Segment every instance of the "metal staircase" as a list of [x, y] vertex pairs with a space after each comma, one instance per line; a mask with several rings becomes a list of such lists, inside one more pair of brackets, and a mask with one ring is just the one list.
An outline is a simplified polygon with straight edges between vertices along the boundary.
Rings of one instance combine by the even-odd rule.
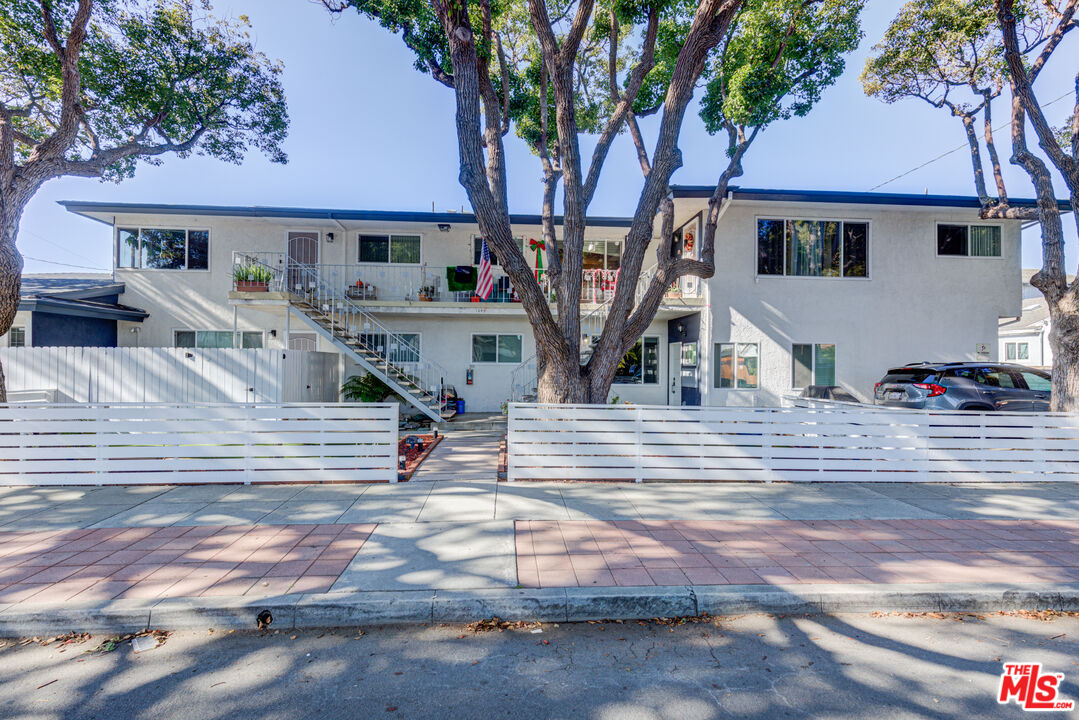
[[[389, 329], [372, 314], [350, 299], [345, 286], [335, 281], [321, 279], [319, 265], [305, 265], [290, 262], [285, 269], [263, 264], [272, 274], [271, 286], [287, 293], [290, 304], [289, 310], [348, 357], [384, 382], [410, 404], [435, 422], [441, 422], [441, 391], [448, 373], [439, 365], [423, 357], [417, 347], [403, 336]], [[252, 258], [242, 258], [245, 267], [252, 267]]]

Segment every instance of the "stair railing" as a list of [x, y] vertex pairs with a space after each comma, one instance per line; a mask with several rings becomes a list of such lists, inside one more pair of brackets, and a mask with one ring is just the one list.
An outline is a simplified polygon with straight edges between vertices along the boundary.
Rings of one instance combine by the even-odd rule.
[[[359, 354], [429, 408], [437, 407], [442, 389], [449, 375], [441, 365], [424, 357], [417, 346], [402, 334], [392, 330], [344, 294], [343, 278], [324, 278], [318, 265], [289, 263], [287, 268], [288, 292], [314, 311], [313, 319], [321, 318], [328, 323], [328, 331]], [[420, 392], [428, 394], [429, 398], [422, 397]]]

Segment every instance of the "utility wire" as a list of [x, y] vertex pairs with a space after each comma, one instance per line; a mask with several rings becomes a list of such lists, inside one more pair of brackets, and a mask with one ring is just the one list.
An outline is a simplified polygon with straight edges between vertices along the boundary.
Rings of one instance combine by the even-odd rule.
[[109, 272], [111, 269], [86, 266], [59, 262], [47, 260], [30, 256], [24, 254], [22, 257], [26, 259], [49, 264], [75, 268], [91, 270], [101, 272]]
[[47, 238], [32, 230], [26, 229], [22, 229], [18, 232], [21, 234], [26, 233], [63, 251], [72, 255], [76, 256], [89, 262], [94, 262], [94, 259], [90, 258], [83, 254], [72, 250], [63, 246], [56, 242]]
[[[969, 143], [964, 143], [915, 167], [869, 189], [869, 193], [913, 173], [941, 159], [961, 150], [969, 148]], [[1057, 98], [1040, 106], [1042, 110], [1058, 102], [1071, 95], [1071, 90]], [[1010, 126], [1010, 121], [1002, 124], [994, 129], [994, 132], [998, 131]]]

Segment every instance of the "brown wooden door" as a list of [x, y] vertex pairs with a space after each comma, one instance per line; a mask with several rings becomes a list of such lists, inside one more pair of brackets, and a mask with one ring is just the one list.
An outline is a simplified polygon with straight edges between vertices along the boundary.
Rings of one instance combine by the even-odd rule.
[[319, 259], [319, 232], [288, 232], [288, 285], [290, 290], [295, 291], [299, 290], [305, 279], [310, 283], [316, 279], [310, 272], [303, 272], [299, 266], [304, 265], [317, 266]]

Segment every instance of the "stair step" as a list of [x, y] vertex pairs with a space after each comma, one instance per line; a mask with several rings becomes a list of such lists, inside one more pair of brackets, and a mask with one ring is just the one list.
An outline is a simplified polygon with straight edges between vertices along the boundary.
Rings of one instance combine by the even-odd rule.
[[327, 312], [320, 307], [304, 300], [293, 297], [289, 300], [292, 305], [302, 312], [311, 323], [331, 334], [335, 343], [347, 349], [394, 384], [417, 405], [433, 415], [440, 414], [441, 404], [436, 394], [428, 391], [415, 381], [407, 370], [394, 365], [375, 351], [364, 346], [359, 339], [358, 334], [349, 329], [348, 323], [338, 320], [339, 313], [332, 311]]

